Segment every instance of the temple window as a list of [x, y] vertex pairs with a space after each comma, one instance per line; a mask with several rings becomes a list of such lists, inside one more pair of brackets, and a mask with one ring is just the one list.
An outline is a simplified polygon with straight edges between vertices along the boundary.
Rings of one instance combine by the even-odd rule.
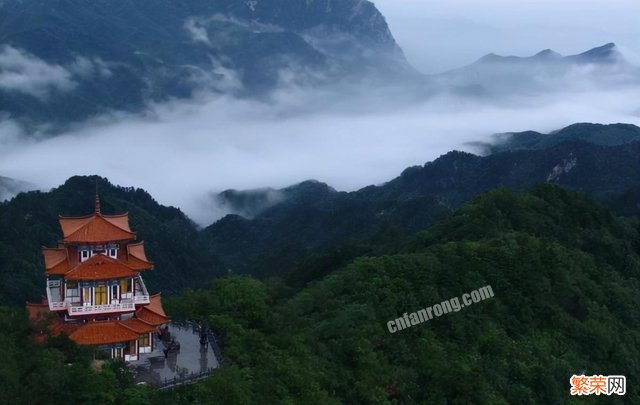
[[88, 288], [83, 288], [83, 301], [85, 305], [91, 305], [92, 300], [91, 299], [91, 288], [86, 287]]
[[103, 305], [107, 304], [107, 290], [106, 285], [97, 285], [95, 288], [95, 304], [93, 305]]
[[111, 286], [111, 297], [112, 303], [113, 303], [119, 299], [118, 289], [118, 285], [116, 284]]
[[80, 261], [83, 262], [89, 258], [90, 256], [90, 251], [88, 250], [81, 250], [80, 253]]
[[78, 287], [78, 283], [76, 282], [67, 282], [66, 284], [66, 288], [65, 297], [71, 301], [72, 302], [79, 302], [80, 300], [80, 291]]
[[130, 298], [132, 298], [132, 280], [129, 278], [125, 279], [121, 279], [120, 282], [120, 289], [121, 299]]

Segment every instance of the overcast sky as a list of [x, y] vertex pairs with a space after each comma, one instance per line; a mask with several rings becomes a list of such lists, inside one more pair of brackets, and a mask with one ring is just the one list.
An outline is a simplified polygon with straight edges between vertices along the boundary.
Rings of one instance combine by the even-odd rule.
[[507, 55], [528, 56], [544, 49], [550, 48], [562, 54], [575, 54], [609, 42], [615, 42], [629, 60], [640, 65], [640, 0], [635, 0], [374, 0], [376, 5], [386, 17], [391, 30], [412, 64], [425, 73], [436, 73], [469, 64], [487, 53]]

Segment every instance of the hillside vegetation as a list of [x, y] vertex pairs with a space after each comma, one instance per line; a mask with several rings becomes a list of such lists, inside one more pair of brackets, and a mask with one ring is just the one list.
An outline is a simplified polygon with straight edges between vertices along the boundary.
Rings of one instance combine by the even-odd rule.
[[[620, 374], [628, 376], [627, 397], [608, 397], [609, 403], [640, 400], [634, 376], [639, 375], [640, 300], [638, 296], [640, 268], [640, 224], [637, 219], [621, 219], [577, 192], [543, 184], [526, 193], [515, 193], [503, 188], [482, 194], [436, 225], [394, 244], [382, 237], [358, 248], [369, 253], [355, 258], [334, 253], [305, 261], [296, 280], [277, 278], [261, 280], [246, 276], [232, 276], [216, 279], [208, 289], [190, 291], [166, 302], [167, 311], [175, 317], [208, 319], [222, 338], [226, 366], [203, 382], [172, 391], [156, 391], [149, 387], [133, 386], [129, 375], [115, 362], [99, 375], [89, 371], [87, 354], [61, 336], [40, 347], [26, 338], [29, 331], [23, 310], [2, 309], [0, 335], [5, 355], [0, 368], [3, 402], [20, 403], [66, 403], [71, 387], [82, 386], [82, 395], [73, 399], [82, 403], [96, 400], [102, 403], [383, 403], [579, 403], [569, 396], [569, 377], [573, 374]], [[491, 284], [495, 297], [391, 335], [385, 323], [390, 320], [485, 286]], [[313, 268], [324, 262], [328, 267], [319, 275]], [[345, 247], [353, 255], [359, 249]], [[51, 391], [64, 393], [50, 398]]]
[[[625, 401], [637, 402], [639, 392], [632, 382], [638, 371], [640, 328], [639, 310], [640, 240], [637, 220], [621, 220], [578, 193], [545, 184], [521, 195], [502, 188], [483, 194], [393, 253], [377, 257], [361, 257], [298, 290], [277, 279], [263, 282], [241, 276], [216, 280], [209, 290], [192, 292], [170, 303], [172, 313], [209, 319], [223, 335], [228, 366], [199, 386], [172, 393], [173, 401], [218, 400], [222, 403], [390, 403], [394, 402], [442, 404], [493, 403], [570, 403], [569, 379], [572, 374], [624, 374], [630, 380]], [[491, 285], [496, 297], [391, 335], [386, 328], [386, 321], [487, 285]]]

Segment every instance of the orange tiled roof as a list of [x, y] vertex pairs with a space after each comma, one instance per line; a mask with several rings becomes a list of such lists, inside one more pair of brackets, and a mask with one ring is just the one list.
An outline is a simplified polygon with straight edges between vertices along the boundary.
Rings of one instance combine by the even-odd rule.
[[135, 313], [135, 317], [145, 322], [155, 326], [158, 326], [163, 324], [169, 322], [170, 318], [166, 314], [162, 306], [161, 298], [161, 294], [159, 293], [150, 296], [150, 303], [144, 306], [139, 308]]
[[[47, 275], [63, 275], [65, 274], [79, 265], [77, 254], [68, 254], [66, 249], [64, 248], [53, 249], [43, 248], [43, 255], [45, 255], [45, 271]], [[153, 269], [153, 263], [145, 261], [131, 255], [125, 254], [119, 255], [117, 260], [123, 265], [135, 271], [141, 271]], [[64, 259], [58, 262], [58, 257], [56, 256], [62, 253], [66, 254]]]
[[123, 240], [131, 240], [135, 238], [135, 233], [131, 231], [128, 221], [128, 213], [117, 215], [103, 215], [99, 212], [95, 212], [94, 214], [82, 217], [60, 217], [59, 220], [64, 236], [64, 242], [69, 243], [104, 243]]
[[66, 248], [49, 248], [43, 247], [42, 250], [43, 255], [45, 264], [45, 272], [49, 275], [61, 275], [66, 273], [73, 265], [70, 261], [68, 256], [68, 252]]
[[39, 304], [27, 302], [26, 305], [29, 320], [34, 321], [41, 319], [51, 313], [50, 308], [49, 310], [49, 305], [45, 303]]
[[140, 307], [135, 313], [136, 318], [141, 320], [151, 325], [158, 326], [169, 322], [169, 318], [156, 313], [150, 310], [145, 307]]
[[136, 243], [132, 243], [127, 245], [127, 265], [136, 270], [145, 270], [153, 268], [153, 264], [147, 259], [144, 248], [144, 242], [140, 241], [142, 242]]
[[47, 329], [53, 336], [57, 336], [63, 333], [69, 335], [79, 328], [80, 325], [73, 323], [63, 321], [58, 314], [54, 313], [49, 310], [49, 306], [45, 303], [41, 304], [36, 304], [27, 302], [26, 306], [28, 313], [29, 319], [36, 329], [36, 331], [42, 339], [44, 337], [44, 333]]
[[49, 331], [53, 336], [57, 336], [63, 333], [67, 335], [70, 335], [80, 327], [80, 325], [76, 323], [65, 322], [58, 315], [54, 320], [49, 326]]
[[67, 259], [67, 250], [63, 248], [49, 248], [43, 247], [42, 250], [43, 255], [45, 264], [45, 268], [48, 270], [56, 266]]
[[77, 330], [70, 334], [69, 338], [78, 344], [87, 345], [103, 345], [124, 342], [134, 340], [138, 338], [139, 334], [131, 329], [123, 325], [118, 321], [108, 321], [104, 322], [91, 322], [80, 326]]
[[121, 324], [139, 334], [149, 333], [155, 330], [156, 328], [155, 326], [135, 318], [130, 319], [126, 320], [120, 322]]
[[136, 276], [136, 272], [127, 266], [117, 260], [105, 255], [98, 254], [79, 264], [74, 268], [66, 273], [65, 274], [65, 279], [70, 280], [102, 280], [132, 277]]
[[69, 269], [73, 266], [66, 260], [65, 260], [56, 265], [49, 269], [46, 269], [45, 271], [47, 275], [62, 275], [69, 271]]
[[151, 304], [137, 309], [134, 318], [122, 321], [92, 322], [85, 324], [66, 322], [58, 315], [49, 310], [48, 303], [36, 304], [27, 302], [27, 309], [30, 321], [36, 326], [40, 327], [38, 338], [44, 339], [44, 331], [48, 330], [54, 336], [64, 333], [77, 344], [86, 345], [105, 345], [129, 341], [136, 339], [142, 334], [154, 331], [157, 326], [167, 323], [170, 319], [163, 311], [160, 294], [156, 294], [150, 297]]
[[155, 313], [164, 317], [167, 317], [162, 305], [161, 297], [161, 293], [157, 293], [155, 294], [150, 296], [150, 303], [147, 305], [145, 307]]
[[103, 218], [112, 224], [126, 231], [131, 232], [132, 232], [129, 226], [129, 222], [128, 213], [123, 213], [125, 214], [111, 215], [101, 215]]

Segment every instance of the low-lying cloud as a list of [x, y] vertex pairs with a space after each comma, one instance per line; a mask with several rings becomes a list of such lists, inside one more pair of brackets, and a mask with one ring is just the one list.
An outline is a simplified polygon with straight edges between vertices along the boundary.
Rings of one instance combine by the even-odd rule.
[[469, 143], [488, 140], [496, 132], [531, 130], [547, 132], [577, 122], [627, 122], [640, 125], [640, 86], [621, 86], [612, 88], [568, 86], [556, 92], [520, 93], [513, 91], [508, 99], [473, 97], [445, 91], [419, 98], [406, 96], [409, 88], [375, 90], [326, 88], [320, 89], [284, 88], [274, 94], [269, 102], [218, 95], [201, 96], [198, 100], [154, 105], [143, 115], [116, 114], [90, 122], [73, 131], [45, 140], [19, 136], [19, 126], [9, 120], [0, 123], [0, 174], [32, 183], [43, 190], [58, 185], [74, 174], [97, 174], [105, 176], [118, 185], [143, 187], [162, 203], [179, 206], [198, 223], [205, 225], [226, 213], [224, 207], [216, 207], [209, 193], [227, 189], [278, 188], [308, 179], [319, 179], [340, 190], [353, 190], [367, 185], [385, 182], [398, 175], [405, 167], [425, 163], [452, 149], [473, 150]]
[[22, 50], [6, 45], [0, 47], [0, 90], [11, 91], [22, 93], [44, 99], [48, 97], [52, 90], [67, 91], [72, 89], [76, 84], [72, 79], [72, 74], [62, 66], [49, 64], [34, 56]]

